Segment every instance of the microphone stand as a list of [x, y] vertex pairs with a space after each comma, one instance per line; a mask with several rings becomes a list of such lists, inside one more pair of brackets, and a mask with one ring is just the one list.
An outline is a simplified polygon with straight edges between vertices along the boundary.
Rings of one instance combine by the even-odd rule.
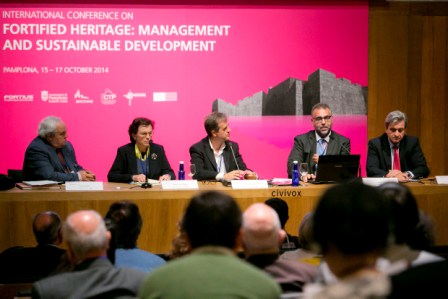
[[240, 170], [235, 154], [231, 143], [232, 142], [228, 142], [228, 144], [231, 150], [233, 158], [238, 170]]
[[148, 156], [146, 158], [147, 163], [146, 163], [147, 165], [146, 166], [145, 181], [141, 186], [141, 188], [148, 189], [148, 188], [152, 188], [152, 185], [148, 182], [149, 172], [149, 153], [148, 151]]

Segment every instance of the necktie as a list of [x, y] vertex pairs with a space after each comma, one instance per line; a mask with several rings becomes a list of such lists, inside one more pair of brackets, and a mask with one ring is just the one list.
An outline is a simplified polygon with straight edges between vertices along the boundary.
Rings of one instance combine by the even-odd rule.
[[394, 158], [393, 166], [393, 170], [401, 170], [400, 163], [400, 159], [398, 151], [398, 146], [394, 145], [396, 146], [393, 146]]
[[327, 147], [327, 143], [325, 139], [319, 139], [318, 142], [318, 154], [319, 156], [324, 155]]
[[61, 149], [56, 149], [57, 154], [58, 158], [61, 163], [63, 167], [65, 172], [68, 173], [69, 171], [67, 167], [67, 165], [63, 155]]

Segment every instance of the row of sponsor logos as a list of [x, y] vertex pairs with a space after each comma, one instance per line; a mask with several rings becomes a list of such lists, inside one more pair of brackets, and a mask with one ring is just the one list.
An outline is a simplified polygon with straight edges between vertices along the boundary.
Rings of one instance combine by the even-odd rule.
[[[69, 103], [69, 93], [51, 93], [47, 90], [41, 90], [40, 98], [43, 102], [59, 104], [64, 104]], [[5, 102], [33, 102], [36, 97], [32, 94], [7, 94], [2, 97]], [[177, 92], [153, 92], [153, 102], [177, 101]], [[100, 102], [105, 105], [113, 105], [117, 102], [118, 98], [117, 94], [108, 89], [107, 89], [102, 93], [100, 95]], [[76, 104], [94, 104], [95, 100], [89, 96], [84, 95], [79, 89], [73, 94], [73, 99]], [[130, 91], [122, 96], [122, 97], [128, 101], [128, 105], [131, 106], [134, 99], [139, 98], [146, 98], [147, 94], [143, 92], [134, 92]]]

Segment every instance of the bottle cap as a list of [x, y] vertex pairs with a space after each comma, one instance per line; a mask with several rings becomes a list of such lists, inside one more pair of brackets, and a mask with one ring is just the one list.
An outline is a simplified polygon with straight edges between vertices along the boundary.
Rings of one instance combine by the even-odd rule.
[[184, 164], [184, 161], [180, 161], [180, 164]]
[[294, 164], [298, 164], [298, 161], [294, 160], [296, 161], [293, 161]]

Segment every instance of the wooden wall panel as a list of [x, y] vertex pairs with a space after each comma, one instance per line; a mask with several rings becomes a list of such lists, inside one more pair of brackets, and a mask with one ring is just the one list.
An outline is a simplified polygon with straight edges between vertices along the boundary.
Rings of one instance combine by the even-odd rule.
[[392, 110], [401, 110], [407, 114], [409, 120], [407, 133], [419, 137], [431, 171], [431, 176], [437, 175], [448, 174], [448, 131], [446, 118], [448, 117], [448, 44], [448, 3], [391, 3], [384, 1], [369, 1], [369, 80], [368, 103], [368, 138], [374, 138], [384, 132], [384, 118]]

